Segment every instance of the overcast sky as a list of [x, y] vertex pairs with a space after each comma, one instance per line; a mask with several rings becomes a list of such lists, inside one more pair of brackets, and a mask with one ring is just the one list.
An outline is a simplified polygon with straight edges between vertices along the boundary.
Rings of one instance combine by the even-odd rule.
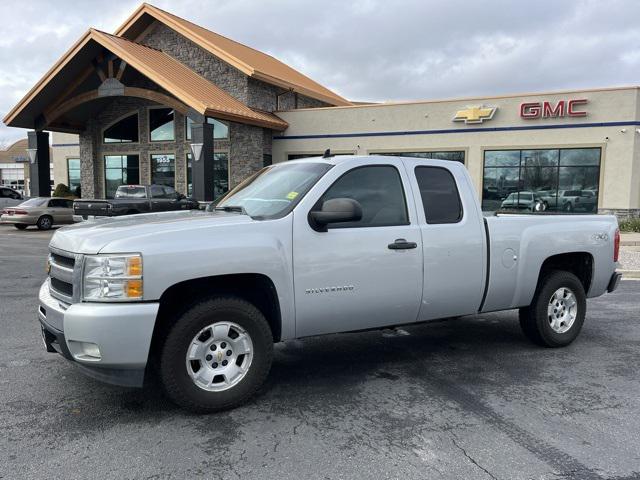
[[[508, 1], [420, 0], [395, 1], [363, 0], [359, 1], [249, 0], [155, 0], [154, 4], [212, 30], [271, 54], [349, 99], [374, 101], [428, 99], [552, 90], [557, 89], [640, 84], [640, 0], [565, 0]], [[1, 0], [0, 9], [0, 117], [4, 116], [89, 26], [112, 32], [130, 15], [140, 2], [135, 0], [84, 1], [80, 0]], [[26, 131], [1, 125], [0, 144], [24, 137]]]

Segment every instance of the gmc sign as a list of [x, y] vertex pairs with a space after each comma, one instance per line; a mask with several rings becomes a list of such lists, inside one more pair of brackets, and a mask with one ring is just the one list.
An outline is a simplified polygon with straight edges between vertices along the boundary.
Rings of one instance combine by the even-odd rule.
[[524, 119], [552, 118], [569, 117], [583, 117], [587, 116], [587, 112], [579, 109], [579, 106], [587, 104], [587, 99], [572, 99], [570, 100], [560, 100], [555, 105], [548, 101], [523, 103], [520, 106], [520, 116]]

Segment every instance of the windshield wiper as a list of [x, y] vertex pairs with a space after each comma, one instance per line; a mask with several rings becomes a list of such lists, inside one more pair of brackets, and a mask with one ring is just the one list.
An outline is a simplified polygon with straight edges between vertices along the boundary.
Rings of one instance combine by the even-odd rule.
[[233, 212], [238, 212], [247, 215], [247, 213], [243, 206], [236, 206], [228, 205], [226, 206], [218, 206], [214, 207], [214, 210], [218, 211]]

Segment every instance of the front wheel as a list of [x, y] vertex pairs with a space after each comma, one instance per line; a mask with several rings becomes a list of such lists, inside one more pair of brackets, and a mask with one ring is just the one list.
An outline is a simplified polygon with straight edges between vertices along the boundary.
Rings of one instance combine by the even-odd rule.
[[273, 337], [269, 326], [263, 315], [254, 305], [240, 298], [226, 296], [212, 298], [193, 305], [179, 318], [169, 333], [162, 349], [160, 361], [160, 377], [168, 396], [177, 404], [187, 409], [198, 412], [212, 412], [235, 407], [249, 399], [263, 383], [270, 370], [273, 354]]
[[544, 277], [539, 285], [531, 305], [520, 309], [519, 316], [520, 324], [525, 336], [538, 345], [550, 347], [560, 347], [568, 345], [573, 342], [580, 332], [585, 319], [586, 309], [586, 296], [583, 285], [574, 274], [564, 271], [554, 271]]

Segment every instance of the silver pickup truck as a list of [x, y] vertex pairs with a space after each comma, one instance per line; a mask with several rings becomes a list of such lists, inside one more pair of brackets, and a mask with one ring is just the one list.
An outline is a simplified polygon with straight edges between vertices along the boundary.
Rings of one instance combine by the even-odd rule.
[[265, 380], [271, 367], [274, 342], [315, 335], [385, 327], [498, 310], [518, 309], [523, 333], [538, 345], [557, 347], [568, 345], [577, 337], [585, 319], [587, 299], [615, 290], [621, 277], [616, 270], [619, 236], [615, 217], [600, 215], [509, 215], [484, 218], [470, 178], [463, 165], [453, 162], [382, 156], [341, 156], [292, 161], [267, 167], [242, 183], [206, 211], [152, 213], [87, 222], [58, 230], [51, 240], [47, 279], [40, 289], [38, 314], [46, 348], [64, 355], [93, 377], [115, 384], [141, 387], [146, 371], [155, 370], [171, 400], [193, 411], [212, 411], [236, 406], [249, 398]]

